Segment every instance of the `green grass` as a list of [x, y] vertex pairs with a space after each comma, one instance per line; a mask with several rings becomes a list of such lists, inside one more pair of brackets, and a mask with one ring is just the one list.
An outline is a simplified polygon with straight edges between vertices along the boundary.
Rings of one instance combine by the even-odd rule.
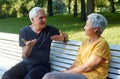
[[[72, 15], [57, 15], [53, 17], [48, 17], [48, 20], [47, 24], [52, 25], [56, 27], [62, 31], [66, 32], [67, 34], [68, 32], [69, 38], [69, 39], [74, 40], [80, 41], [86, 37], [85, 33], [83, 27], [84, 29], [85, 22], [80, 21], [80, 18], [79, 17], [73, 18]], [[102, 13], [108, 20], [108, 26], [102, 35], [108, 42], [108, 43], [113, 44], [119, 44], [120, 46], [120, 38], [119, 40], [120, 34], [120, 13], [118, 12], [116, 13]], [[4, 19], [0, 20], [0, 32], [16, 33], [18, 34], [21, 27], [23, 27], [32, 23], [30, 22], [28, 17], [24, 17], [22, 18], [16, 18]]]

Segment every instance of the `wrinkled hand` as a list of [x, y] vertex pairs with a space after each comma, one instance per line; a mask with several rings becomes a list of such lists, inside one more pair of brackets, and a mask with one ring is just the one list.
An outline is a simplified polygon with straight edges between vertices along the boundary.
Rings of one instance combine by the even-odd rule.
[[51, 39], [57, 41], [64, 41], [64, 33], [62, 32], [60, 32], [60, 35], [55, 35], [51, 36]]
[[38, 39], [35, 39], [28, 41], [24, 39], [21, 40], [24, 42], [26, 46], [31, 47], [32, 47], [36, 44], [37, 40]]

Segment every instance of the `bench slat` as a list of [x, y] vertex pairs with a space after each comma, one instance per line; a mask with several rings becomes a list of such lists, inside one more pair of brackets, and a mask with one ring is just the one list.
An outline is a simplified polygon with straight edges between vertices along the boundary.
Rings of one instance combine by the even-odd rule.
[[8, 44], [9, 45], [10, 44], [11, 46], [11, 44], [16, 46], [20, 46], [19, 45], [18, 41], [13, 41], [0, 39], [0, 43], [4, 44]]
[[120, 75], [114, 74], [109, 73], [108, 76], [108, 78], [116, 79], [120, 79]]
[[[4, 56], [11, 56], [17, 58], [17, 57], [21, 57], [22, 56], [21, 53], [17, 52], [12, 53], [14, 52], [13, 51], [1, 50], [0, 49], [0, 54]], [[14, 53], [15, 53], [15, 54], [14, 55]]]
[[120, 51], [111, 51], [111, 55], [113, 56], [120, 57]]
[[119, 74], [120, 76], [120, 70], [113, 68], [109, 68], [109, 73]]
[[65, 49], [72, 50], [76, 50], [74, 51], [78, 50], [78, 47], [80, 46], [75, 46], [62, 44], [55, 44], [55, 42], [53, 46], [53, 44], [50, 46], [57, 48]]
[[111, 50], [115, 50], [120, 51], [120, 45], [111, 45], [113, 44], [109, 45]]
[[59, 71], [66, 70], [66, 68], [63, 68], [55, 65], [51, 65], [51, 71]]
[[50, 50], [57, 53], [66, 54], [72, 55], [76, 56], [78, 54], [76, 53], [78, 52], [69, 50], [61, 49], [57, 49], [54, 48]]
[[75, 61], [73, 60], [66, 59], [55, 57], [51, 57], [51, 61], [55, 61], [62, 62], [66, 63], [71, 64]]
[[18, 41], [19, 35], [18, 34], [6, 33], [0, 32], [0, 39], [10, 40], [14, 41]]
[[63, 58], [74, 60], [75, 60], [75, 57], [70, 55], [68, 55], [57, 53], [51, 53], [51, 56], [54, 56], [60, 58], [58, 57]]
[[18, 63], [22, 60], [21, 58], [18, 60], [8, 58], [2, 57], [0, 55], [0, 63], [1, 61], [0, 65], [0, 69], [7, 70], [13, 66]]
[[[77, 46], [80, 46], [81, 44], [82, 43], [77, 41], [71, 40], [69, 40], [66, 44]], [[62, 44], [60, 43], [65, 44], [63, 42], [55, 41], [53, 41], [53, 44], [56, 43], [54, 44], [59, 43]]]
[[119, 65], [120, 62], [120, 58], [118, 57], [112, 57], [111, 60], [111, 62], [118, 63]]
[[109, 66], [111, 67], [120, 69], [120, 63], [118, 63], [110, 62]]
[[62, 68], [68, 68], [72, 65], [60, 62], [52, 61], [51, 64], [52, 66], [52, 64], [58, 66], [60, 66]]

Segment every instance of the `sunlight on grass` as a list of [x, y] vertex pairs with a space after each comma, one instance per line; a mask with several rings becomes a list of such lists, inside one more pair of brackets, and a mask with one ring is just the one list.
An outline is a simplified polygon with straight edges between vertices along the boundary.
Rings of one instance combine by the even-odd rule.
[[[86, 37], [85, 32], [83, 28], [84, 28], [85, 22], [81, 21], [80, 22], [80, 17], [75, 17], [74, 19], [72, 15], [57, 15], [52, 17], [47, 17], [48, 19], [47, 23], [48, 25], [52, 25], [64, 32], [68, 33], [69, 37], [70, 40], [74, 40], [81, 41]], [[120, 34], [120, 13], [103, 13], [106, 17], [108, 20], [108, 27], [107, 27], [102, 35], [108, 42], [108, 43], [113, 44], [120, 44], [120, 38], [119, 40]], [[31, 24], [31, 23], [28, 17], [25, 17], [21, 18], [12, 18], [4, 19], [0, 20], [0, 32], [15, 33], [17, 33], [18, 35], [20, 28], [22, 28], [24, 26]]]
[[[105, 38], [109, 44], [119, 44], [120, 46], [120, 38], [119, 40], [120, 34], [120, 27], [115, 28], [117, 27], [109, 27], [111, 28], [106, 28], [102, 35], [101, 36]], [[80, 31], [80, 30], [77, 32], [72, 31], [68, 32], [69, 36], [69, 39], [72, 40], [82, 41], [83, 39], [87, 37], [85, 33], [85, 31]]]
[[108, 28], [104, 31], [103, 35], [108, 42], [108, 43], [113, 44], [120, 44], [120, 26], [118, 26], [114, 27], [116, 26]]

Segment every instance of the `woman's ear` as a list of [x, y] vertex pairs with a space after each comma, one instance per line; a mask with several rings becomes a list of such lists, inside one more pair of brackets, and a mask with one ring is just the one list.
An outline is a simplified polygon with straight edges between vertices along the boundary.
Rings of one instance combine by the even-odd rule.
[[96, 33], [99, 29], [99, 27], [95, 27], [94, 30]]
[[95, 33], [98, 34], [100, 33], [98, 33], [99, 31], [99, 27], [95, 27], [94, 30]]

